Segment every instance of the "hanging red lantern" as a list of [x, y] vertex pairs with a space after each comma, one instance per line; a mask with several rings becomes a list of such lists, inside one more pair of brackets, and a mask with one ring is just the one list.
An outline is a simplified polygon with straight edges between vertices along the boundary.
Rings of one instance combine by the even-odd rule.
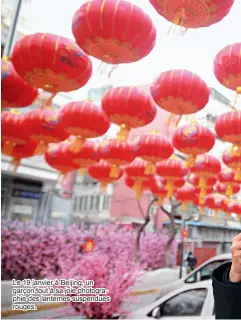
[[216, 119], [215, 126], [215, 130], [219, 138], [225, 142], [228, 142], [238, 146], [241, 146], [241, 111], [231, 111], [221, 115]]
[[158, 13], [167, 20], [178, 26], [183, 27], [188, 29], [193, 28], [195, 29], [200, 28], [207, 27], [220, 21], [228, 14], [235, 0], [211, 0], [205, 1], [193, 0], [189, 1], [185, 0], [164, 0], [160, 1], [156, 0], [149, 0]]
[[219, 211], [225, 211], [225, 210], [228, 200], [224, 195], [218, 194], [209, 194], [205, 199], [206, 208], [207, 207], [213, 210], [214, 210], [214, 216], [216, 216], [217, 215]]
[[[186, 181], [184, 178], [177, 178], [179, 179], [172, 180], [172, 188], [173, 192], [177, 189], [181, 188], [183, 185], [184, 187], [184, 185]], [[169, 180], [163, 179], [162, 178], [162, 183], [165, 187], [167, 190], [168, 181]]]
[[19, 166], [22, 159], [27, 158], [34, 156], [34, 153], [36, 149], [37, 145], [37, 144], [35, 141], [29, 140], [26, 143], [22, 144], [16, 144], [10, 149], [6, 148], [5, 150], [4, 145], [7, 143], [3, 141], [2, 141], [1, 145], [2, 151], [2, 153], [12, 158], [11, 162], [10, 171], [16, 172]]
[[88, 172], [91, 177], [100, 182], [101, 191], [105, 191], [106, 188], [108, 184], [110, 184], [116, 181], [121, 178], [123, 174], [123, 170], [121, 169], [120, 168], [119, 176], [114, 178], [111, 178], [110, 175], [112, 168], [111, 164], [103, 160], [100, 160], [99, 162], [95, 164], [88, 167]]
[[60, 124], [63, 128], [66, 134], [76, 136], [75, 140], [72, 141], [71, 148], [73, 152], [78, 152], [83, 144], [85, 139], [90, 138], [95, 138], [101, 136], [107, 132], [110, 126], [110, 123], [107, 118], [101, 107], [98, 106], [91, 102], [87, 101], [75, 101], [68, 103], [60, 110], [59, 117]]
[[156, 115], [157, 110], [155, 105], [150, 96], [143, 90], [137, 87], [118, 87], [109, 89], [104, 95], [102, 99], [102, 105], [103, 109], [111, 122], [121, 127], [119, 135], [118, 135], [120, 139], [127, 140], [129, 132], [131, 128], [135, 128], [142, 127], [152, 122]]
[[218, 193], [228, 195], [226, 196], [230, 196], [236, 194], [240, 192], [240, 188], [239, 184], [235, 183], [237, 184], [232, 183], [231, 186], [231, 188], [229, 188], [229, 185], [222, 183], [217, 183], [215, 187]]
[[223, 162], [230, 168], [234, 170], [235, 170], [235, 180], [241, 180], [241, 146], [232, 146], [234, 147], [230, 147], [224, 151], [222, 158]]
[[26, 144], [29, 139], [28, 134], [25, 129], [25, 126], [24, 115], [19, 112], [15, 110], [14, 110], [9, 111], [11, 112], [7, 111], [2, 112], [1, 117], [1, 123], [2, 137], [1, 141], [5, 144], [2, 147], [2, 152], [6, 154], [10, 154], [15, 145], [17, 145]]
[[157, 174], [164, 178], [166, 181], [166, 188], [168, 192], [168, 199], [172, 196], [175, 189], [174, 185], [176, 180], [178, 180], [184, 177], [188, 172], [187, 168], [185, 166], [183, 161], [174, 157], [171, 157], [171, 158], [165, 161], [160, 162], [156, 164], [156, 170]]
[[157, 134], [159, 133], [154, 131], [151, 133], [144, 134], [139, 137], [138, 138], [136, 145], [137, 152], [137, 156], [141, 158], [146, 161], [147, 161], [146, 174], [155, 174], [156, 170], [155, 166], [157, 162], [163, 161], [168, 159], [173, 153], [173, 148], [170, 142], [164, 137], [160, 135]]
[[240, 62], [241, 56], [241, 41], [240, 43], [236, 43], [228, 46], [219, 51], [215, 58], [214, 63], [214, 72], [217, 79], [222, 85], [229, 89], [236, 91], [237, 94], [241, 94], [241, 66]]
[[[182, 115], [187, 115], [195, 113], [201, 110], [205, 107], [209, 100], [210, 90], [206, 83], [198, 76], [190, 71], [184, 70], [172, 70], [164, 72], [163, 71], [156, 81], [154, 81], [151, 87], [151, 94], [154, 100], [159, 107], [173, 114], [180, 116], [179, 121]], [[172, 115], [169, 121], [169, 123], [172, 119]]]
[[225, 185], [227, 186], [226, 195], [227, 196], [231, 196], [233, 193], [234, 195], [234, 188], [240, 185], [241, 184], [241, 180], [235, 180], [235, 171], [231, 169], [226, 169], [221, 171], [218, 177], [220, 182]]
[[[97, 150], [97, 147], [95, 143], [91, 141], [85, 141], [81, 148], [78, 152], [72, 153], [72, 161], [78, 166], [79, 170], [79, 172], [83, 175], [86, 173], [88, 166], [92, 165], [96, 163], [100, 160], [99, 157]], [[70, 139], [69, 137], [70, 143], [75, 138], [71, 136]]]
[[233, 200], [231, 200], [227, 201], [227, 202], [224, 210], [227, 215], [227, 218], [230, 219], [233, 213], [238, 214], [239, 214], [240, 211], [241, 213], [241, 206], [238, 202]]
[[131, 144], [125, 141], [115, 140], [116, 139], [112, 139], [110, 140], [104, 141], [104, 142], [100, 144], [98, 149], [99, 157], [104, 160], [108, 162], [112, 165], [112, 169], [110, 173], [110, 178], [115, 178], [119, 176], [120, 168], [120, 166], [125, 166], [132, 162], [136, 157], [136, 153], [135, 150]]
[[93, 252], [93, 249], [94, 251], [96, 245], [94, 239], [90, 238], [87, 238], [83, 245], [81, 247], [81, 251], [84, 253], [89, 253]]
[[210, 177], [215, 177], [220, 173], [221, 169], [221, 165], [219, 160], [215, 157], [209, 154], [203, 154], [205, 155], [201, 155], [197, 156], [194, 166], [191, 169], [192, 173], [199, 177], [199, 187], [202, 188], [206, 188], [207, 184], [207, 179], [212, 178]]
[[54, 95], [59, 92], [68, 92], [76, 90], [84, 86], [90, 78], [92, 73], [92, 64], [88, 56], [71, 40], [64, 37], [47, 33], [35, 33], [37, 34], [28, 35], [19, 40], [14, 47], [11, 57], [11, 60], [18, 74], [27, 82], [34, 87], [43, 89], [46, 91], [50, 92]]
[[137, 196], [138, 198], [140, 194], [141, 195], [142, 186], [145, 180], [146, 181], [150, 181], [151, 176], [147, 174], [146, 173], [147, 162], [143, 160], [140, 158], [136, 158], [135, 160], [125, 167], [125, 169], [124, 169], [127, 175], [135, 181], [135, 183], [134, 187], [133, 187], [137, 194]]
[[214, 190], [213, 189], [214, 184], [215, 185], [217, 181], [217, 177], [215, 176], [209, 176], [205, 178], [205, 185], [204, 182], [202, 179], [202, 175], [197, 175], [191, 174], [189, 178], [189, 182], [195, 186], [197, 191], [199, 194], [199, 204], [202, 205], [205, 203], [205, 198], [207, 194], [212, 193], [208, 191]]
[[139, 199], [144, 191], [149, 190], [150, 190], [153, 183], [152, 180], [154, 179], [151, 177], [148, 178], [150, 179], [143, 181], [139, 190], [136, 190], [136, 181], [135, 179], [130, 177], [131, 176], [126, 176], [125, 181], [125, 183], [127, 186], [135, 191], [136, 191], [136, 198]]
[[[200, 203], [200, 200], [198, 195], [197, 194], [196, 198], [194, 198], [192, 202], [195, 206], [199, 207], [199, 212], [197, 213], [201, 215], [202, 213], [203, 215], [203, 211], [204, 213], [206, 206], [207, 208], [206, 204], [206, 201], [205, 201], [202, 203]], [[197, 193], [199, 193], [198, 191]]]
[[34, 102], [38, 95], [38, 90], [32, 87], [19, 76], [15, 70], [11, 62], [2, 59], [1, 62], [1, 108], [20, 108], [25, 107], [30, 105]]
[[176, 129], [173, 135], [172, 141], [175, 148], [181, 152], [188, 155], [187, 165], [190, 167], [195, 163], [196, 156], [210, 151], [213, 147], [215, 143], [215, 135], [206, 127], [200, 125], [196, 124], [191, 124], [180, 127]]
[[182, 209], [183, 211], [187, 211], [188, 207], [188, 204], [193, 202], [195, 201], [197, 196], [196, 195], [196, 191], [195, 187], [188, 183], [186, 183], [183, 187], [177, 190], [176, 189], [175, 196], [176, 200], [177, 200], [183, 203]]
[[65, 175], [70, 172], [78, 169], [78, 165], [76, 165], [73, 161], [73, 155], [69, 148], [70, 141], [68, 140], [58, 143], [50, 143], [44, 155], [46, 160], [47, 164], [56, 170], [60, 172], [60, 179], [64, 179]]
[[29, 111], [25, 115], [24, 122], [26, 132], [28, 132], [29, 138], [39, 143], [35, 153], [37, 155], [42, 155], [45, 151], [49, 143], [57, 143], [67, 139], [69, 135], [65, 132], [63, 128], [58, 119], [58, 112], [54, 110], [47, 108], [40, 108]]
[[154, 183], [152, 183], [150, 191], [158, 198], [158, 204], [160, 207], [163, 203], [168, 194], [168, 193], [164, 184], [163, 183], [164, 181], [165, 180], [160, 177], [155, 177], [155, 179]]
[[117, 1], [109, 0], [93, 0], [85, 3], [78, 9], [74, 16], [72, 24], [72, 31], [78, 45], [88, 54], [102, 61], [115, 65], [123, 63], [129, 63], [137, 61], [148, 55], [152, 50], [155, 45], [156, 39], [156, 29], [149, 16], [140, 8], [129, 2], [122, 0]]

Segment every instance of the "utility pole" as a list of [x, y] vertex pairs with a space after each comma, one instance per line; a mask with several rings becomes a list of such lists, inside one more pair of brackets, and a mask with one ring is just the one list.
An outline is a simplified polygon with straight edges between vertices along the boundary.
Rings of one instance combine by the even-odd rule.
[[183, 219], [181, 231], [181, 235], [180, 252], [180, 264], [179, 277], [181, 280], [182, 276], [183, 266], [184, 252], [185, 240], [188, 236], [188, 231], [186, 227], [186, 222], [192, 219], [190, 217], [186, 219]]
[[14, 12], [10, 29], [8, 35], [3, 54], [3, 57], [8, 58], [10, 55], [12, 49], [14, 38], [16, 31], [17, 24], [19, 19], [21, 8], [23, 0], [17, 0], [16, 7], [14, 11]]

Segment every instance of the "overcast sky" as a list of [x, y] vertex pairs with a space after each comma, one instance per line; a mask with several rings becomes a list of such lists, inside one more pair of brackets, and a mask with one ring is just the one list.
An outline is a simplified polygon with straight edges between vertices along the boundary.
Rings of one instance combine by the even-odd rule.
[[[155, 47], [151, 53], [147, 57], [136, 63], [118, 66], [112, 75], [109, 81], [114, 85], [133, 85], [150, 83], [160, 72], [172, 69], [180, 69], [184, 68], [196, 73], [206, 81], [209, 86], [215, 88], [232, 100], [234, 99], [234, 93], [220, 85], [213, 74], [213, 61], [217, 52], [224, 47], [230, 44], [241, 41], [241, 0], [236, 0], [230, 13], [219, 23], [210, 27], [196, 30], [189, 30], [184, 36], [166, 34], [171, 25], [165, 19], [158, 15], [148, 0], [129, 0], [143, 9], [151, 18], [157, 29], [157, 42]], [[85, 1], [79, 0], [32, 0], [23, 5], [22, 14], [25, 18], [26, 25], [34, 32], [48, 32], [58, 34], [73, 39], [71, 28], [72, 18], [75, 12]], [[92, 78], [86, 87], [78, 91], [75, 96], [80, 98], [84, 98], [88, 87], [98, 86], [107, 83], [107, 77], [99, 74], [97, 70], [100, 63], [97, 59], [93, 59], [94, 71]]]

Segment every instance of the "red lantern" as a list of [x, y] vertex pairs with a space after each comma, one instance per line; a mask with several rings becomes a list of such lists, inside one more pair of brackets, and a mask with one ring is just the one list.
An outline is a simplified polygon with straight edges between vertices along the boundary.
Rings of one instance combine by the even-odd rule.
[[1, 108], [18, 108], [25, 107], [32, 104], [38, 95], [38, 90], [32, 87], [19, 76], [15, 70], [11, 62], [5, 60], [1, 60]]
[[200, 203], [200, 198], [199, 200], [198, 194], [195, 199], [192, 200], [194, 201], [192, 201], [195, 206], [199, 207], [199, 211], [198, 214], [203, 214], [205, 207], [206, 209], [206, 204], [205, 200], [203, 203]]
[[220, 173], [221, 169], [221, 165], [218, 159], [215, 157], [209, 154], [203, 154], [205, 155], [201, 155], [197, 156], [195, 163], [191, 170], [195, 175], [199, 177], [199, 187], [203, 189], [204, 188], [206, 188], [207, 184], [207, 180], [208, 178], [217, 176]]
[[60, 176], [63, 178], [66, 174], [70, 172], [78, 169], [78, 165], [76, 165], [73, 161], [73, 155], [69, 148], [70, 141], [68, 140], [67, 140], [60, 143], [49, 144], [49, 145], [44, 155], [45, 159], [49, 166], [60, 172]]
[[216, 216], [219, 210], [220, 211], [225, 211], [226, 205], [228, 201], [228, 199], [224, 196], [220, 194], [209, 194], [205, 199], [206, 208], [207, 207], [213, 210], [214, 210], [214, 216]]
[[[94, 164], [98, 162], [99, 160], [99, 156], [97, 151], [97, 147], [93, 142], [89, 141], [85, 141], [85, 143], [84, 143], [79, 151], [72, 154], [72, 161], [78, 166], [79, 170], [82, 175], [85, 174], [88, 167], [89, 166]], [[70, 141], [73, 139], [72, 135], [69, 139]]]
[[188, 205], [190, 202], [194, 202], [196, 199], [196, 191], [195, 187], [188, 183], [186, 183], [183, 187], [179, 189], [175, 192], [175, 196], [177, 200], [183, 203], [183, 211], [185, 211], [188, 209]]
[[188, 172], [187, 168], [185, 166], [183, 161], [179, 159], [172, 157], [170, 159], [157, 163], [156, 168], [157, 174], [164, 178], [167, 182], [166, 183], [166, 188], [168, 192], [169, 199], [172, 195], [175, 189], [174, 187], [175, 181], [180, 179], [184, 177]]
[[241, 111], [231, 111], [224, 114], [223, 114], [216, 119], [215, 126], [215, 130], [219, 138], [224, 141], [227, 142], [231, 143], [235, 145], [241, 146]]
[[134, 179], [135, 183], [134, 188], [135, 192], [136, 190], [137, 196], [141, 195], [142, 186], [144, 181], [150, 181], [150, 175], [146, 174], [146, 172], [147, 162], [141, 159], [141, 158], [137, 158], [127, 166], [125, 167], [125, 171], [127, 175], [133, 179]]
[[215, 143], [215, 135], [207, 128], [203, 126], [196, 124], [187, 125], [177, 128], [175, 131], [172, 139], [174, 147], [181, 152], [188, 155], [189, 157], [187, 161], [188, 166], [191, 167], [195, 162], [196, 156], [200, 154], [206, 153], [212, 149]]
[[82, 251], [82, 252], [87, 253], [88, 253], [92, 252], [95, 248], [96, 245], [94, 239], [90, 238], [89, 237], [81, 247]]
[[110, 178], [115, 178], [119, 176], [120, 168], [120, 166], [125, 166], [132, 162], [135, 158], [136, 157], [136, 153], [133, 147], [130, 143], [123, 141], [112, 139], [111, 140], [103, 141], [105, 142], [101, 143], [98, 149], [99, 157], [104, 160], [108, 162], [112, 165], [112, 169], [110, 173]]
[[101, 186], [101, 191], [105, 191], [107, 185], [116, 181], [121, 178], [123, 174], [123, 170], [121, 169], [120, 168], [119, 176], [111, 179], [110, 174], [112, 168], [111, 164], [103, 160], [100, 160], [99, 162], [95, 164], [88, 167], [88, 172], [91, 177], [100, 182]]
[[181, 116], [195, 113], [201, 110], [205, 107], [209, 100], [210, 91], [208, 87], [204, 81], [200, 77], [193, 73], [189, 71], [185, 70], [172, 70], [170, 71], [162, 72], [156, 81], [154, 81], [151, 87], [151, 94], [155, 102], [163, 109], [173, 114]]
[[150, 123], [155, 118], [157, 110], [155, 105], [150, 96], [143, 90], [137, 87], [119, 87], [109, 89], [105, 94], [102, 99], [102, 105], [103, 109], [111, 122], [121, 126], [121, 129], [119, 135], [120, 139], [126, 140], [128, 136], [129, 132], [131, 128], [136, 128], [144, 126]]
[[41, 108], [32, 110], [25, 114], [25, 130], [28, 132], [29, 138], [39, 143], [35, 153], [36, 155], [40, 155], [44, 153], [49, 143], [57, 143], [62, 141], [68, 138], [68, 134], [64, 130], [58, 119], [58, 113], [52, 109], [46, 108]]
[[221, 84], [229, 89], [233, 90], [240, 94], [241, 92], [241, 66], [240, 62], [241, 56], [241, 41], [240, 43], [236, 43], [228, 46], [219, 51], [215, 58], [214, 63], [214, 72], [217, 79]]
[[24, 144], [16, 144], [11, 148], [13, 149], [6, 149], [4, 153], [4, 146], [6, 142], [2, 141], [2, 153], [12, 158], [10, 170], [14, 172], [16, 172], [19, 166], [22, 159], [24, 158], [28, 158], [33, 156], [37, 146], [37, 144], [35, 141], [29, 140]]
[[237, 185], [238, 187], [240, 183], [241, 185], [241, 180], [235, 180], [235, 171], [231, 169], [227, 169], [222, 171], [221, 172], [219, 175], [219, 181], [223, 184], [227, 186], [226, 195], [228, 196], [232, 196], [230, 195], [234, 194], [234, 189], [232, 188], [237, 188]]
[[233, 146], [235, 147], [231, 147], [225, 150], [222, 157], [223, 162], [230, 168], [234, 170], [236, 170], [235, 176], [235, 180], [241, 180], [241, 147], [237, 146]]
[[125, 184], [130, 188], [136, 191], [136, 198], [139, 199], [144, 191], [147, 190], [151, 189], [152, 184], [153, 184], [152, 178], [150, 175], [149, 180], [147, 180], [143, 181], [139, 190], [136, 189], [136, 183], [135, 179], [132, 178], [128, 176], [126, 176], [125, 180]]
[[35, 33], [37, 34], [28, 35], [19, 40], [14, 47], [11, 57], [11, 60], [16, 70], [21, 77], [31, 85], [34, 87], [43, 89], [54, 94], [61, 91], [68, 92], [76, 90], [84, 86], [90, 78], [92, 73], [92, 64], [88, 56], [71, 40], [60, 36], [47, 33]]
[[207, 27], [220, 21], [228, 14], [235, 0], [211, 0], [205, 1], [193, 0], [189, 1], [185, 0], [165, 0], [161, 1], [155, 0], [149, 0], [158, 13], [163, 17], [169, 21], [181, 27], [188, 28], [198, 28]]
[[156, 37], [156, 29], [148, 15], [138, 7], [124, 0], [115, 1], [111, 0], [94, 0], [84, 3], [75, 14], [72, 23], [72, 31], [78, 44], [87, 54], [105, 62], [116, 65], [123, 63], [129, 63], [137, 61], [148, 55], [155, 45]]
[[241, 216], [241, 203], [238, 201], [232, 200], [228, 200], [226, 204], [225, 209], [224, 211], [230, 215], [233, 213], [234, 213], [239, 216], [241, 217], [240, 214]]
[[85, 139], [90, 138], [95, 138], [101, 136], [107, 132], [110, 126], [110, 123], [107, 118], [101, 107], [98, 106], [91, 102], [87, 101], [77, 101], [68, 103], [62, 108], [59, 114], [59, 120], [61, 125], [66, 133], [66, 134], [75, 136], [76, 138], [72, 143], [71, 147], [73, 152], [78, 152]]
[[146, 161], [147, 161], [146, 174], [155, 174], [156, 169], [155, 165], [157, 162], [166, 160], [172, 155], [173, 151], [172, 145], [171, 144], [167, 139], [162, 136], [159, 135], [155, 132], [147, 134], [141, 135], [138, 139], [136, 146], [137, 152], [137, 156], [141, 158]]
[[201, 175], [195, 176], [197, 175], [191, 174], [191, 176], [189, 178], [189, 182], [195, 186], [197, 191], [199, 194], [199, 200], [200, 198], [199, 204], [202, 205], [205, 203], [205, 196], [213, 191], [213, 187], [216, 183], [217, 181], [217, 177], [215, 176], [210, 176], [206, 178], [205, 179], [205, 184], [204, 182]]
[[158, 205], [160, 206], [162, 205], [164, 200], [167, 196], [168, 193], [164, 184], [163, 183], [164, 181], [165, 180], [160, 177], [155, 177], [155, 180], [151, 187], [151, 191], [157, 198], [158, 196]]
[[26, 144], [29, 138], [28, 139], [28, 134], [25, 129], [24, 115], [23, 115], [18, 112], [14, 110], [9, 111], [11, 112], [2, 112], [1, 117], [2, 140], [4, 144], [2, 148], [2, 152], [6, 154], [10, 154], [15, 145], [17, 145]]
[[218, 193], [225, 194], [228, 196], [233, 195], [239, 193], [240, 189], [240, 188], [239, 184], [233, 184], [233, 182], [229, 188], [229, 185], [222, 183], [217, 183], [215, 187]]

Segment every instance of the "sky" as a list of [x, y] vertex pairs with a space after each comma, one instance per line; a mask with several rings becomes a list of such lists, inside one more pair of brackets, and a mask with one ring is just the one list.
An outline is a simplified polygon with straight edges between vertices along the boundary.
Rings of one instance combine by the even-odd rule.
[[[229, 14], [220, 22], [210, 27], [193, 30], [189, 30], [184, 36], [177, 34], [167, 34], [171, 24], [158, 14], [151, 5], [148, 0], [127, 0], [142, 8], [151, 18], [157, 29], [157, 42], [152, 52], [145, 58], [135, 63], [118, 66], [109, 80], [106, 74], [102, 75], [98, 71], [100, 61], [93, 58], [93, 75], [87, 86], [73, 93], [73, 97], [81, 99], [86, 97], [87, 90], [91, 87], [95, 87], [110, 83], [115, 86], [122, 85], [140, 85], [150, 83], [163, 71], [174, 69], [187, 69], [199, 75], [210, 87], [214, 87], [232, 101], [234, 100], [234, 93], [230, 90], [223, 87], [216, 79], [213, 72], [213, 61], [218, 51], [230, 44], [241, 41], [241, 0], [236, 0]], [[21, 14], [24, 18], [26, 26], [33, 32], [47, 32], [60, 35], [74, 39], [71, 30], [72, 19], [75, 12], [85, 1], [81, 0], [31, 0], [24, 3]]]

